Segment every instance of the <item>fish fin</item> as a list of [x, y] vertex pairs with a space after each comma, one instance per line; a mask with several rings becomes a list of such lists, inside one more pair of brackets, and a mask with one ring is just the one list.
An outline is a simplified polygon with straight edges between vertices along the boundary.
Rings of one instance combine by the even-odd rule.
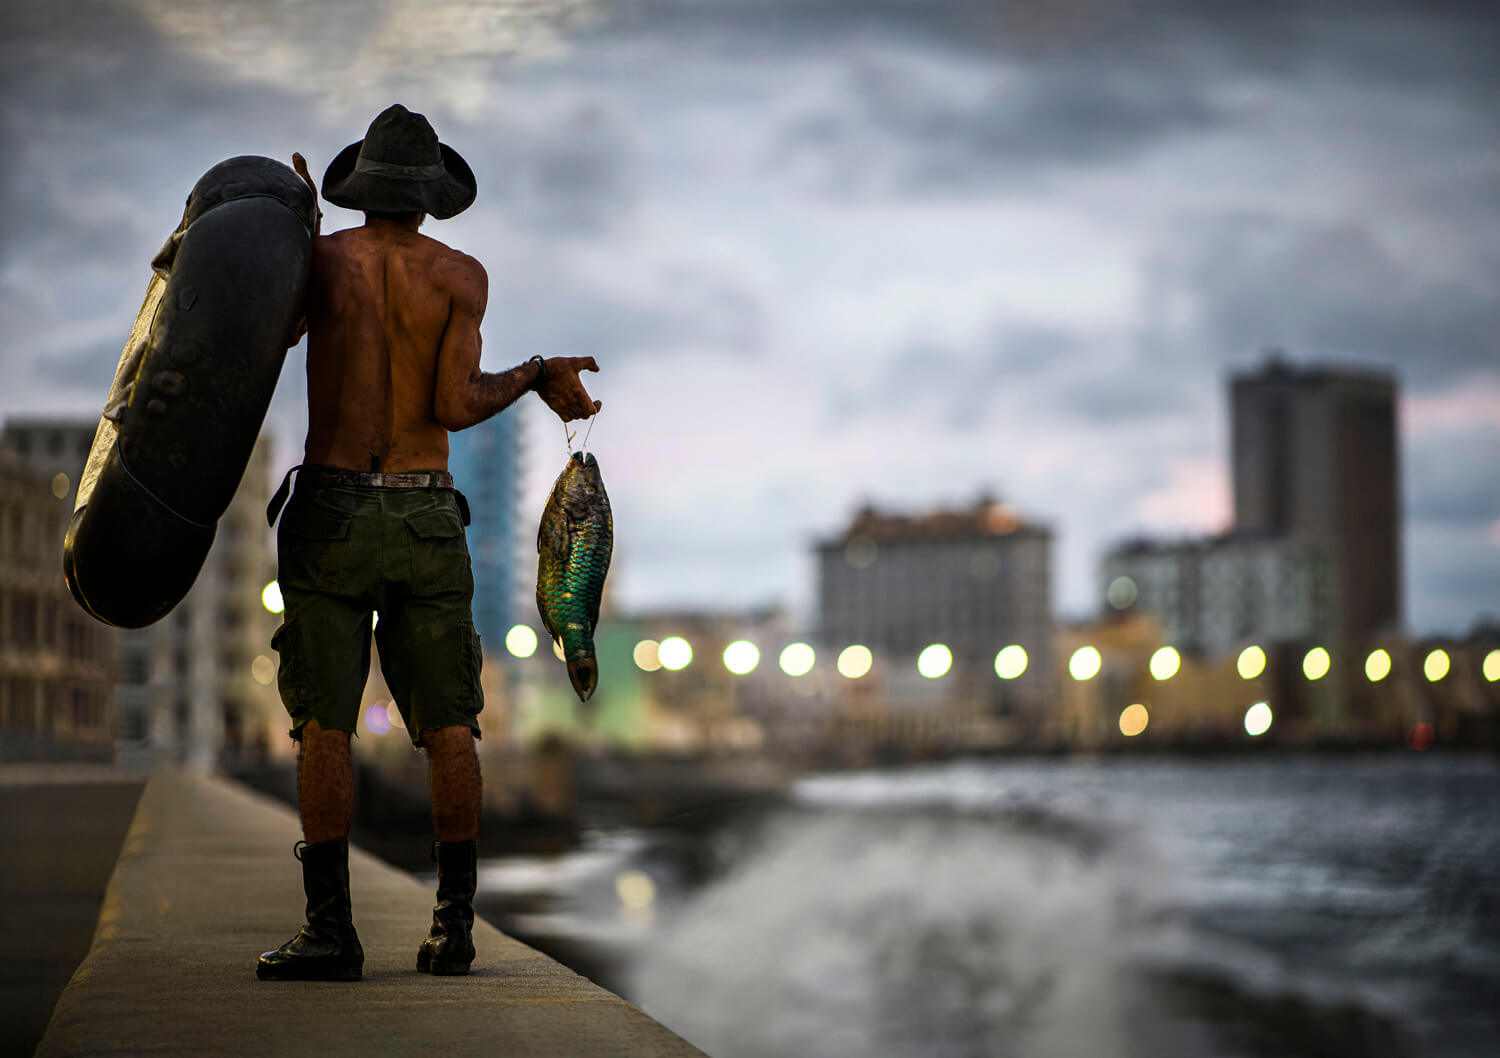
[[544, 599], [540, 592], [538, 592], [537, 599], [538, 607], [538, 611], [545, 629], [550, 637], [554, 642], [558, 642], [560, 637], [553, 624], [548, 614]]

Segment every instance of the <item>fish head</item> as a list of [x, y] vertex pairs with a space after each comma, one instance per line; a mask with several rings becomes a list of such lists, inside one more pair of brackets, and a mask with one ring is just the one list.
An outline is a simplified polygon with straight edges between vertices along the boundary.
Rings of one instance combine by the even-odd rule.
[[598, 668], [596, 657], [588, 657], [568, 661], [567, 668], [570, 681], [581, 702], [587, 702], [597, 688]]
[[597, 461], [592, 453], [574, 452], [567, 467], [563, 498], [564, 504], [570, 516], [581, 521], [602, 504], [607, 503], [607, 497]]

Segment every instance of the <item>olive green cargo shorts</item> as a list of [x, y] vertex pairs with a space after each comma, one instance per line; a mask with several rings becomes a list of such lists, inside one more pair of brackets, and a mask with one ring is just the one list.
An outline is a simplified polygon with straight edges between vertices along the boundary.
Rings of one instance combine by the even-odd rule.
[[422, 731], [452, 726], [468, 726], [478, 738], [477, 716], [482, 708], [480, 641], [472, 620], [473, 575], [455, 492], [449, 489], [299, 484], [282, 516], [278, 531], [279, 582], [285, 605], [283, 624], [271, 640], [280, 657], [278, 680], [281, 697], [293, 720], [292, 737], [299, 740], [304, 723], [315, 718], [322, 728], [354, 732], [370, 664], [372, 613], [380, 614], [373, 633], [382, 672], [414, 744], [421, 744]]

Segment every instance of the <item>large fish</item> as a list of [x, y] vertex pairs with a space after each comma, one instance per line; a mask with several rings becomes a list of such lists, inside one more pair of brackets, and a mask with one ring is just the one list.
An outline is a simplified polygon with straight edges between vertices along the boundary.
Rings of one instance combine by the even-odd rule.
[[563, 652], [571, 683], [582, 701], [588, 701], [597, 686], [598, 670], [593, 641], [605, 580], [612, 554], [613, 532], [611, 508], [594, 455], [575, 451], [555, 482], [543, 512], [538, 535], [539, 557], [536, 596], [543, 625]]

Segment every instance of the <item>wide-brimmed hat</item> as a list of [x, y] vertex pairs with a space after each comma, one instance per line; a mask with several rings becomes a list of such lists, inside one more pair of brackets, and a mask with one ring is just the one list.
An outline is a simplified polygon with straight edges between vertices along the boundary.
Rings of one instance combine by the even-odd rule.
[[328, 202], [354, 210], [390, 213], [421, 211], [441, 220], [466, 210], [476, 196], [476, 183], [471, 169], [458, 153], [440, 141], [426, 118], [396, 103], [378, 115], [370, 125], [365, 138], [344, 148], [326, 169], [322, 183], [322, 195]]

